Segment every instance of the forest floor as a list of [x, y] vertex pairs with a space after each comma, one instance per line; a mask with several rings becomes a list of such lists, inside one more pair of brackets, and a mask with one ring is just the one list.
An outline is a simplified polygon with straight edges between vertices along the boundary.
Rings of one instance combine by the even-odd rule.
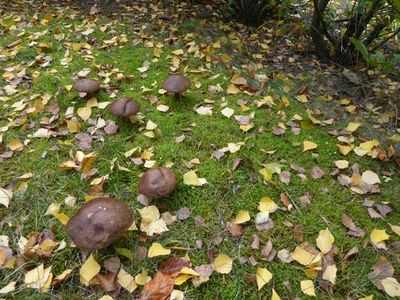
[[[398, 110], [400, 83], [379, 71], [365, 67], [354, 69], [319, 63], [311, 53], [305, 26], [299, 20], [273, 21], [253, 31], [235, 23], [225, 23], [212, 6], [193, 7], [183, 4], [163, 8], [161, 4], [120, 3], [118, 7], [94, 5], [89, 2], [55, 1], [44, 4], [37, 1], [11, 1], [0, 5], [0, 266], [0, 298], [13, 299], [137, 299], [147, 275], [153, 277], [161, 263], [170, 257], [189, 257], [193, 270], [179, 275], [174, 289], [183, 292], [185, 299], [305, 299], [378, 299], [385, 299], [399, 292], [400, 262], [400, 212], [399, 142]], [[109, 196], [125, 202], [134, 209], [137, 228], [109, 247], [92, 252], [91, 265], [82, 271], [83, 260], [67, 235], [65, 223], [85, 202], [100, 196]], [[155, 166], [169, 166], [178, 176], [178, 185], [170, 197], [153, 201], [149, 205], [157, 207], [165, 227], [152, 237], [141, 225], [145, 202], [139, 195], [138, 182], [142, 173]], [[119, 119], [109, 114], [108, 105], [122, 96], [131, 97], [141, 104], [140, 114], [129, 120]], [[180, 100], [161, 90], [162, 82], [173, 71], [190, 77], [192, 85]], [[72, 87], [79, 77], [98, 79], [102, 90], [92, 97], [80, 97]], [[110, 283], [115, 291], [107, 293], [96, 274], [110, 272], [109, 263], [117, 261], [127, 273]], [[153, 257], [146, 255], [149, 249], [154, 250], [155, 242], [165, 247]], [[80, 276], [94, 278], [85, 286]], [[93, 271], [94, 260], [101, 266], [101, 270]], [[174, 292], [174, 299], [182, 299], [182, 292]], [[126, 278], [136, 280], [126, 285]]]

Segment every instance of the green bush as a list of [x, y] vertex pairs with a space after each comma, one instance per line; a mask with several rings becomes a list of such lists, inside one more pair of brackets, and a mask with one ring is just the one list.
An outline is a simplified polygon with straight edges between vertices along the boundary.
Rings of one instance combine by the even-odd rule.
[[310, 31], [311, 36], [318, 56], [324, 60], [332, 60], [337, 63], [343, 65], [355, 64], [358, 52], [363, 51], [362, 56], [366, 59], [370, 59], [370, 62], [382, 62], [382, 55], [376, 52], [372, 56], [365, 54], [370, 51], [374, 51], [391, 38], [400, 32], [400, 29], [394, 27], [394, 24], [400, 20], [400, 0], [355, 0], [339, 2], [328, 0], [313, 0], [314, 10]]

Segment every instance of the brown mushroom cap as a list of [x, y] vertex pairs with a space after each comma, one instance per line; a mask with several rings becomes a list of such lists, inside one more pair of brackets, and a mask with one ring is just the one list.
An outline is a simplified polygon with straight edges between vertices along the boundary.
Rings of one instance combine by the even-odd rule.
[[133, 222], [133, 211], [127, 204], [116, 199], [103, 197], [95, 199], [88, 202], [71, 218], [67, 224], [67, 231], [69, 236], [77, 247], [79, 247], [83, 253], [88, 253], [94, 250], [106, 247], [121, 237], [129, 229]]
[[168, 92], [170, 92], [176, 94], [181, 94], [188, 89], [191, 85], [191, 81], [186, 76], [174, 74], [173, 75], [169, 75], [165, 80], [162, 85], [162, 88]]
[[155, 199], [168, 196], [173, 192], [177, 183], [177, 177], [171, 169], [163, 167], [151, 169], [144, 173], [140, 179], [139, 184], [139, 190], [142, 194], [151, 199]]
[[123, 97], [123, 98], [117, 100], [112, 103], [109, 109], [112, 114], [116, 116], [123, 117], [128, 117], [135, 114], [139, 111], [141, 105], [132, 99], [127, 97]]
[[97, 80], [89, 79], [83, 78], [85, 79], [80, 79], [75, 82], [74, 89], [79, 93], [83, 93], [92, 94], [96, 92], [100, 89], [100, 85], [98, 81]]

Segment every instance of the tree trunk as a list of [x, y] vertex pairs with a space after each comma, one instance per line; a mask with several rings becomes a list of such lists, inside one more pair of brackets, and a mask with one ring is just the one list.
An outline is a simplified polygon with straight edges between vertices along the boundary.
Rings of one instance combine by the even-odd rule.
[[327, 41], [326, 41], [324, 36], [323, 19], [323, 14], [330, 0], [313, 0], [314, 7], [314, 11], [311, 26], [310, 33], [317, 55], [321, 60], [326, 61], [329, 59], [329, 53]]

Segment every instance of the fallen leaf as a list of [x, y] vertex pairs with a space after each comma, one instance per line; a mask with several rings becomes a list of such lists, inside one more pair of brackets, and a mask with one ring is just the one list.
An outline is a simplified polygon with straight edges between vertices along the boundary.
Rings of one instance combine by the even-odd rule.
[[137, 288], [137, 285], [133, 276], [131, 275], [122, 268], [121, 268], [117, 276], [117, 280], [121, 287], [122, 287], [131, 293]]
[[0, 289], [0, 294], [5, 294], [15, 291], [16, 282], [14, 281], [12, 281], [7, 284], [7, 285]]
[[227, 91], [226, 91], [228, 95], [234, 95], [240, 92], [240, 90], [233, 84], [232, 84], [228, 86]]
[[265, 268], [257, 268], [256, 274], [256, 278], [257, 282], [258, 290], [262, 290], [260, 289], [271, 280], [273, 276], [271, 272], [270, 272]]
[[336, 265], [328, 265], [323, 273], [322, 277], [323, 279], [328, 281], [332, 283], [333, 284], [335, 284], [336, 280], [336, 277], [337, 269]]
[[0, 204], [5, 205], [3, 206], [8, 207], [11, 200], [13, 196], [13, 195], [12, 191], [1, 188], [0, 189]]
[[381, 279], [381, 283], [385, 292], [391, 297], [400, 297], [400, 284], [397, 280], [397, 279], [392, 277], [388, 277], [382, 280]]
[[269, 197], [262, 197], [261, 199], [258, 207], [259, 211], [263, 212], [267, 212], [271, 213], [274, 212], [278, 209], [278, 207], [274, 201]]
[[77, 110], [77, 112], [78, 116], [82, 118], [85, 121], [87, 121], [90, 117], [92, 113], [92, 111], [90, 107], [82, 107]]
[[215, 259], [213, 263], [214, 270], [219, 273], [223, 274], [227, 274], [231, 272], [233, 260], [231, 258], [224, 254], [219, 254]]
[[194, 170], [188, 172], [183, 175], [184, 184], [192, 186], [200, 186], [206, 184], [207, 182], [205, 178], [199, 178], [195, 172]]
[[330, 232], [328, 228], [324, 230], [322, 230], [319, 232], [319, 236], [317, 237], [316, 242], [318, 247], [321, 251], [324, 254], [328, 253], [331, 249], [333, 245], [334, 241], [334, 237], [333, 236]]
[[172, 250], [164, 248], [160, 243], [153, 243], [150, 247], [148, 251], [148, 256], [149, 258], [159, 256], [168, 255], [172, 252], [170, 251]]
[[304, 141], [303, 144], [303, 152], [304, 152], [315, 149], [319, 146], [318, 145], [311, 141]]
[[90, 285], [90, 281], [100, 272], [101, 266], [97, 263], [92, 254], [89, 257], [82, 266], [79, 273], [80, 273], [80, 279], [81, 283], [87, 286]]
[[304, 294], [311, 296], [316, 296], [315, 291], [314, 284], [312, 280], [301, 280], [300, 283], [301, 289]]
[[245, 210], [241, 210], [236, 216], [234, 223], [237, 224], [242, 224], [247, 222], [251, 219], [250, 218], [249, 212]]
[[368, 170], [362, 173], [362, 181], [367, 184], [373, 185], [381, 182], [378, 175], [375, 173], [369, 170]]

